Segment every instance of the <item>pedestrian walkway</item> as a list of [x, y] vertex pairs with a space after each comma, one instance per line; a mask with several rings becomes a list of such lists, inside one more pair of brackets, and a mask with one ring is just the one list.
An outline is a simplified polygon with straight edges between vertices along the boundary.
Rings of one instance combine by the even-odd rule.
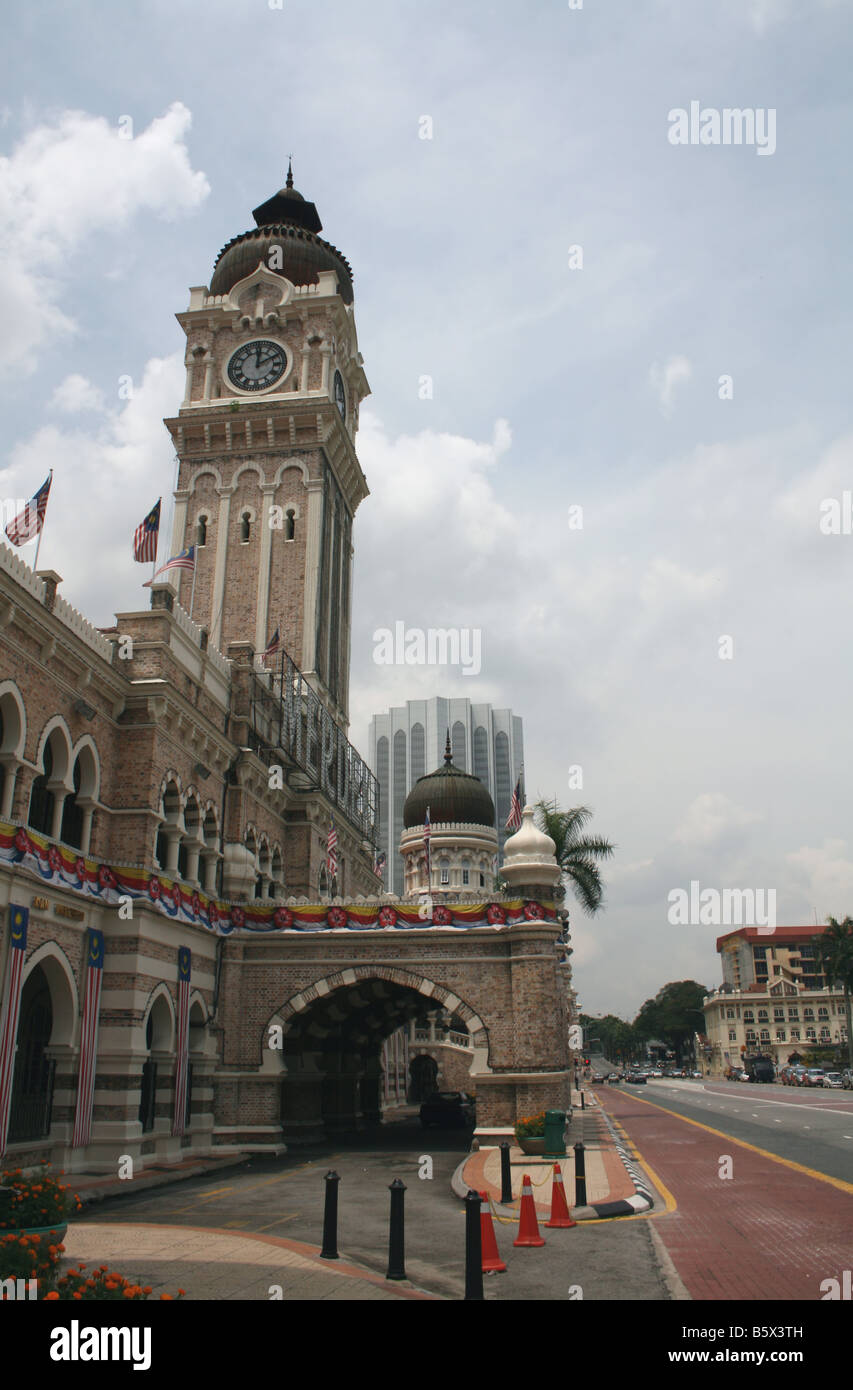
[[319, 1248], [294, 1240], [207, 1228], [141, 1223], [91, 1223], [71, 1222], [65, 1240], [65, 1258], [73, 1265], [84, 1263], [90, 1269], [105, 1265], [142, 1286], [151, 1286], [153, 1300], [165, 1292], [175, 1298], [182, 1289], [189, 1300], [419, 1300], [436, 1298], [413, 1287], [408, 1281], [392, 1282], [343, 1258], [338, 1261], [320, 1260]]
[[[520, 1200], [522, 1180], [526, 1173], [530, 1176], [537, 1213], [546, 1216], [551, 1208], [554, 1162], [559, 1161], [567, 1200], [574, 1218], [579, 1220], [595, 1218], [597, 1214], [593, 1207], [627, 1200], [634, 1195], [634, 1185], [615, 1147], [614, 1141], [594, 1094], [585, 1093], [586, 1108], [580, 1109], [580, 1096], [574, 1092], [577, 1107], [573, 1111], [566, 1141], [566, 1156], [558, 1159], [526, 1155], [516, 1145], [510, 1148], [511, 1182], [514, 1208]], [[501, 1151], [497, 1147], [472, 1153], [459, 1172], [456, 1186], [462, 1196], [467, 1188], [487, 1192], [494, 1202], [501, 1202]], [[586, 1201], [579, 1206], [576, 1200], [574, 1144], [583, 1142], [586, 1180]]]
[[189, 1157], [170, 1164], [161, 1163], [142, 1169], [130, 1179], [122, 1179], [114, 1174], [73, 1173], [64, 1175], [64, 1181], [78, 1194], [83, 1206], [115, 1196], [123, 1196], [132, 1191], [134, 1195], [146, 1190], [171, 1184], [181, 1180], [206, 1176], [224, 1169], [243, 1165], [251, 1158], [250, 1154], [238, 1154], [223, 1158]]

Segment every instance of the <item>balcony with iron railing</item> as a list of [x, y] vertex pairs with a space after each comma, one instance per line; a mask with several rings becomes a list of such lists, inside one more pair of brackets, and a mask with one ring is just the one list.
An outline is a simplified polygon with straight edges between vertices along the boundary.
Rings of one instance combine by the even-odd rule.
[[375, 847], [379, 805], [379, 788], [377, 779], [334, 720], [314, 689], [289, 655], [282, 650], [276, 670], [268, 671], [253, 670], [250, 679], [249, 746], [270, 766], [279, 762], [288, 785], [296, 791], [320, 791], [368, 844]]

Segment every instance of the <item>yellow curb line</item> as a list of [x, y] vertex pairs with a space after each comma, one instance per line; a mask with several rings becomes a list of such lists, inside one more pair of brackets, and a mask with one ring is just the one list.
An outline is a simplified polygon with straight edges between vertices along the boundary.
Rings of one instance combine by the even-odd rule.
[[632, 1095], [631, 1099], [636, 1100], [682, 1121], [746, 1149], [794, 1171], [831, 1185], [846, 1193], [853, 1193], [853, 1184], [833, 1177], [785, 1158], [698, 1121], [684, 1116], [663, 1106]]

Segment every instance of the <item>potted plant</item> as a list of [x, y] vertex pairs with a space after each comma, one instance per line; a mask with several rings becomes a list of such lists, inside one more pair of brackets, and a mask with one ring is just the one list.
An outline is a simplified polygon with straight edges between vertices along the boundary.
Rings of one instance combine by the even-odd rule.
[[545, 1110], [534, 1115], [520, 1118], [515, 1125], [515, 1134], [517, 1143], [522, 1152], [528, 1155], [543, 1155], [545, 1151]]

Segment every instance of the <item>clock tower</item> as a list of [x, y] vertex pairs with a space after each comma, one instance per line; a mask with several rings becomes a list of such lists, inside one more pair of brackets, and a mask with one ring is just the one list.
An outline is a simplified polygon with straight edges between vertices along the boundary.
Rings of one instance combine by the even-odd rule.
[[351, 268], [342, 254], [319, 234], [323, 228], [315, 206], [294, 189], [291, 168], [284, 187], [253, 211], [256, 226], [229, 241], [216, 260], [209, 287], [192, 288], [188, 310], [176, 315], [187, 337], [185, 397], [177, 417], [166, 420], [179, 462], [171, 554], [195, 546], [196, 574], [180, 573], [179, 601], [224, 654], [231, 643], [247, 643], [261, 653], [278, 628], [282, 646], [301, 669], [340, 728], [347, 728], [351, 607], [352, 524], [355, 511], [369, 490], [355, 451], [359, 406], [369, 389], [357, 343]]

